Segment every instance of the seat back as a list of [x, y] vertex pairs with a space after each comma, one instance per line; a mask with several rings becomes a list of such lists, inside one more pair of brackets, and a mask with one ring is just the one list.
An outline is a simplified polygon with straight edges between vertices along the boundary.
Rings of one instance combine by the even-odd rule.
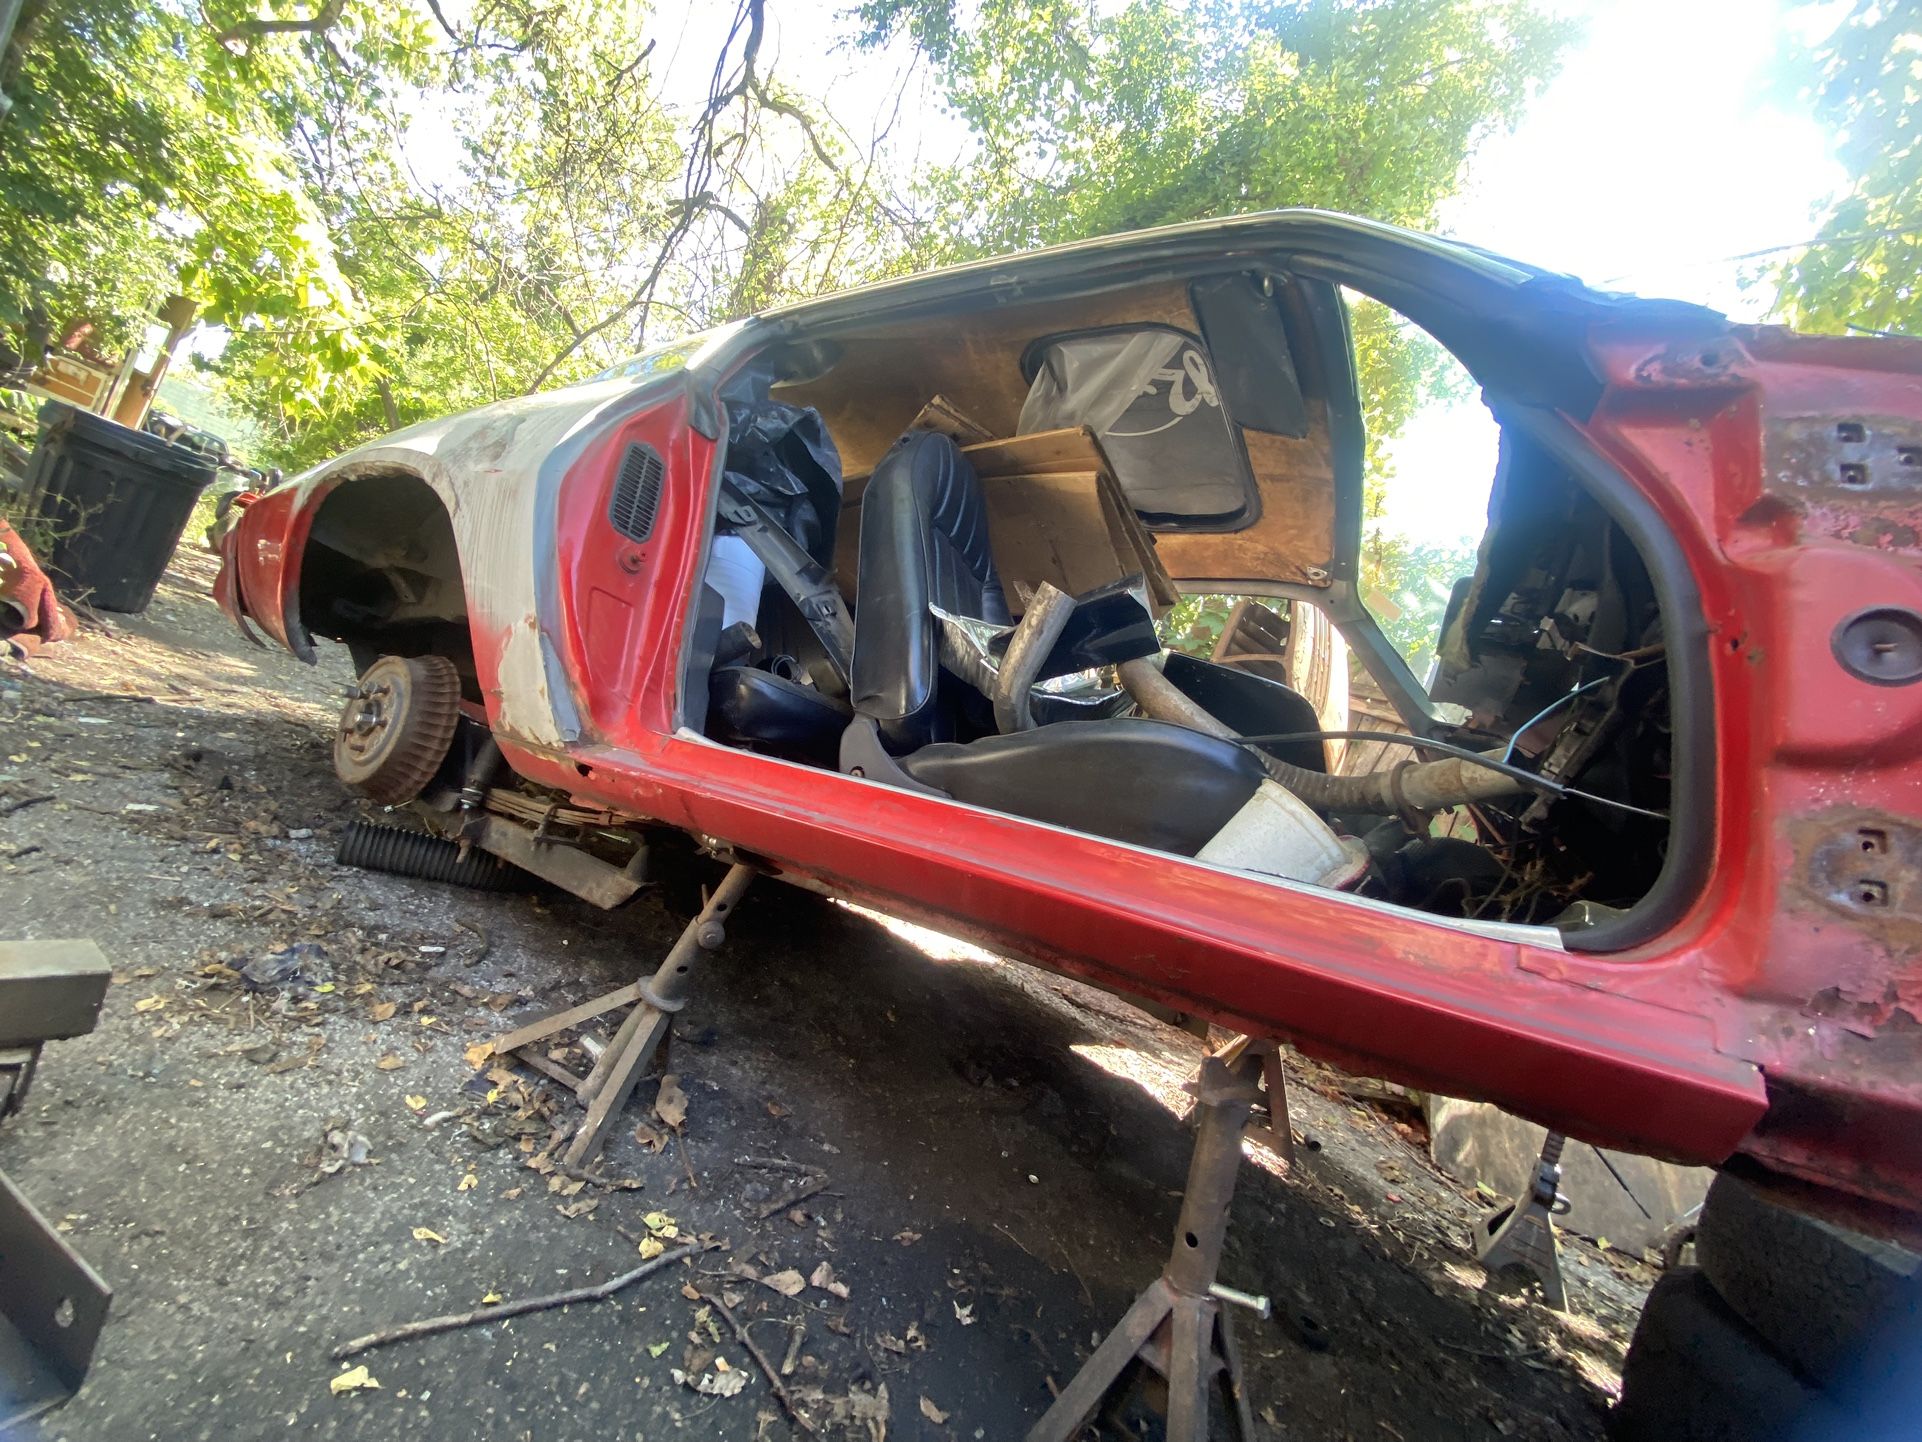
[[861, 499], [857, 601], [850, 698], [858, 714], [873, 718], [889, 751], [903, 755], [947, 734], [940, 703], [939, 631], [930, 606], [1004, 625], [1011, 620], [990, 548], [986, 502], [979, 479], [952, 438], [932, 432], [914, 432], [895, 445], [875, 468]]

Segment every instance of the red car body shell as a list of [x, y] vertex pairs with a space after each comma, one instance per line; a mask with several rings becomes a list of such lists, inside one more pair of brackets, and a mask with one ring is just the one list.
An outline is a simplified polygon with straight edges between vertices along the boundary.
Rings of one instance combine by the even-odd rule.
[[[502, 725], [504, 625], [475, 625], [472, 644], [490, 719], [516, 771], [581, 798], [725, 843], [796, 879], [1077, 975], [1421, 1087], [1486, 1098], [1589, 1141], [1702, 1164], [1732, 1158], [1893, 1231], [1922, 1214], [1922, 686], [1871, 685], [1837, 663], [1838, 628], [1867, 606], [1922, 610], [1922, 449], [1884, 446], [1869, 486], [1847, 469], [1847, 425], [1865, 419], [1872, 433], [1922, 436], [1922, 346], [1729, 329], [1711, 350], [1655, 327], [1595, 331], [1587, 355], [1603, 391], [1592, 413], [1566, 418], [1651, 504], [1693, 573], [1709, 630], [1714, 713], [1713, 850], [1697, 897], [1658, 940], [1626, 954], [1588, 955], [1483, 933], [1409, 911], [1247, 876], [710, 742], [675, 725], [681, 657], [714, 507], [715, 449], [678, 391], [603, 428], [570, 456], [553, 494], [550, 611], [524, 616], [550, 646], [549, 685], [566, 690], [575, 733], [560, 744]], [[250, 505], [226, 545], [222, 604], [298, 651], [299, 557], [325, 484], [269, 493]], [[650, 540], [638, 547], [610, 527], [606, 498], [628, 441], [643, 439], [667, 459], [669, 480]]]

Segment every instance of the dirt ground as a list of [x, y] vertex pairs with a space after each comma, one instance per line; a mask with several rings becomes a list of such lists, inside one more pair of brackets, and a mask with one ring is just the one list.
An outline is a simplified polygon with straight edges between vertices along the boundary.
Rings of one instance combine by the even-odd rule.
[[[475, 1071], [463, 1054], [477, 1041], [650, 971], [682, 921], [652, 895], [610, 914], [550, 891], [487, 895], [335, 866], [334, 840], [359, 809], [333, 781], [328, 755], [345, 654], [312, 669], [234, 636], [207, 598], [212, 559], [183, 548], [155, 605], [0, 672], [0, 935], [94, 938], [115, 969], [98, 1032], [50, 1047], [26, 1113], [0, 1133], [0, 1164], [114, 1286], [113, 1310], [84, 1390], [24, 1435], [75, 1442], [311, 1436], [530, 1439], [782, 1438], [793, 1433], [754, 1363], [693, 1289], [718, 1295], [745, 1325], [824, 1437], [1018, 1439], [1164, 1260], [1187, 1161], [1181, 1085], [1199, 1062], [1200, 1042], [1101, 992], [769, 883], [750, 894], [677, 1031], [670, 1062], [687, 1107], [678, 1145], [655, 1110], [657, 1079], [642, 1082], [604, 1166], [640, 1189], [583, 1188], [533, 1169], [559, 1104], [551, 1083]], [[1562, 1318], [1512, 1287], [1486, 1289], [1466, 1238], [1480, 1203], [1429, 1165], [1417, 1115], [1382, 1107], [1340, 1073], [1290, 1059], [1299, 1162], [1292, 1177], [1252, 1148], [1234, 1212], [1223, 1280], [1276, 1299], [1275, 1321], [1236, 1314], [1261, 1435], [1289, 1439], [1598, 1439], [1648, 1269], [1575, 1242], [1566, 1247], [1575, 1315]], [[631, 1268], [650, 1227], [718, 1245], [607, 1300], [382, 1348], [358, 1358], [378, 1386], [334, 1394], [334, 1346], [381, 1326], [599, 1281]], [[314, 943], [301, 979], [255, 991], [236, 972], [297, 942]], [[787, 1207], [780, 1202], [808, 1173], [753, 1164], [772, 1157], [813, 1169], [823, 1189]], [[1160, 1436], [1144, 1413], [1111, 1436]]]

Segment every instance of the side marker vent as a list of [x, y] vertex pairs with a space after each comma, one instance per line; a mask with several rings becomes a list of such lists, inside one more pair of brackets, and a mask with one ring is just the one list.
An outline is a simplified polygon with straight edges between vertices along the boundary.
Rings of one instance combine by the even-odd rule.
[[664, 462], [658, 453], [648, 446], [636, 443], [629, 445], [623, 457], [609, 507], [609, 519], [614, 528], [632, 541], [645, 542], [651, 534], [659, 503], [664, 474]]

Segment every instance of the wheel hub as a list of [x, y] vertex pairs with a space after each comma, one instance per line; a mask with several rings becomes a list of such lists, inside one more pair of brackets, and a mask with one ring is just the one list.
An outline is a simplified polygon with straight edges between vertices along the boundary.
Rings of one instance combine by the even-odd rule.
[[446, 755], [459, 722], [460, 676], [450, 660], [436, 656], [407, 658], [386, 656], [373, 663], [349, 692], [337, 729], [334, 756], [336, 774], [350, 787], [385, 805], [398, 805], [417, 797], [435, 775]]

